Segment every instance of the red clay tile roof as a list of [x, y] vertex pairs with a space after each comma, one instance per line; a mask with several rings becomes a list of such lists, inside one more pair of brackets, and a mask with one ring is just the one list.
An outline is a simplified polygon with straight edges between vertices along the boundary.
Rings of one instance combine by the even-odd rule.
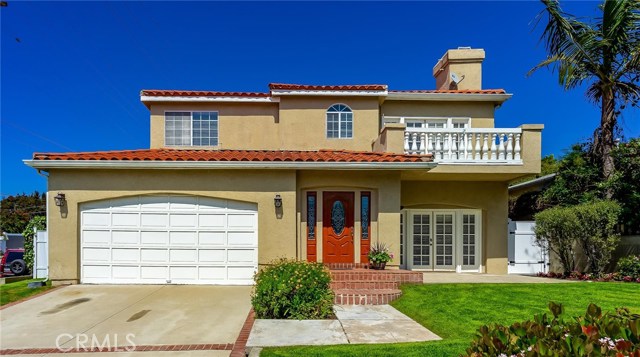
[[141, 90], [141, 96], [156, 96], [179, 97], [270, 97], [270, 93], [262, 92], [232, 92], [210, 91], [203, 91], [181, 90]]
[[309, 90], [320, 91], [324, 90], [331, 91], [383, 91], [387, 90], [387, 85], [377, 84], [351, 85], [308, 85], [292, 84], [274, 83], [270, 83], [268, 87], [272, 90]]
[[477, 90], [391, 90], [388, 92], [395, 93], [429, 93], [458, 94], [506, 94], [506, 91], [503, 89], [486, 89], [480, 90], [481, 89]]
[[143, 150], [107, 151], [66, 153], [34, 153], [33, 160], [67, 160], [112, 161], [195, 161], [218, 162], [239, 162], [243, 161], [266, 162], [383, 162], [407, 163], [416, 162], [430, 162], [433, 158], [429, 155], [414, 155], [336, 150], [302, 151], [237, 150], [193, 150], [171, 149], [147, 149]]

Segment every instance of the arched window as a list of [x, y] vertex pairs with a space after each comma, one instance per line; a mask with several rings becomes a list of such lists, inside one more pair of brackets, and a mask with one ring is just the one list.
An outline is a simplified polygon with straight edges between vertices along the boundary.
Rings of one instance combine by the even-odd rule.
[[349, 107], [343, 104], [334, 104], [326, 111], [327, 133], [327, 138], [352, 138], [353, 134], [353, 112]]

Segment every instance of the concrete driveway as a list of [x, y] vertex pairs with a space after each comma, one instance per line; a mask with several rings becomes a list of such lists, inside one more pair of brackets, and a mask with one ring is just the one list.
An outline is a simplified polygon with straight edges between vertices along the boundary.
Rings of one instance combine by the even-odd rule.
[[[246, 286], [132, 285], [76, 285], [63, 288], [5, 309], [0, 312], [0, 349], [63, 348], [78, 348], [79, 343], [89, 346], [94, 338], [101, 344], [108, 340], [110, 346], [191, 345], [217, 345], [234, 344], [250, 309], [250, 287]], [[229, 355], [230, 351], [214, 346], [207, 348], [210, 356], [217, 349], [221, 349], [221, 355]]]

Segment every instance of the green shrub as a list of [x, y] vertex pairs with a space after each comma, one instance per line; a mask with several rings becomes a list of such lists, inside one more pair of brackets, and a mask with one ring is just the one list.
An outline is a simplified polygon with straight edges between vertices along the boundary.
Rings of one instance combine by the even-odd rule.
[[570, 208], [574, 211], [579, 224], [576, 228], [577, 234], [577, 240], [582, 248], [587, 260], [589, 269], [592, 274], [601, 274], [610, 261], [612, 253], [617, 246], [621, 237], [617, 234], [616, 227], [621, 211], [620, 205], [613, 201], [596, 201], [598, 202], [587, 203], [574, 206]]
[[571, 274], [575, 267], [575, 258], [574, 243], [576, 240], [576, 228], [578, 225], [578, 220], [574, 211], [567, 207], [554, 207], [535, 214], [536, 227], [535, 225], [535, 238], [538, 245], [555, 253], [560, 260], [565, 275]]
[[252, 297], [252, 304], [257, 318], [272, 319], [324, 319], [332, 315], [334, 295], [330, 287], [331, 278], [329, 271], [323, 264], [300, 261], [281, 259], [257, 273], [254, 279], [256, 283]]
[[629, 276], [635, 279], [640, 279], [640, 256], [629, 256], [620, 259], [617, 264], [617, 271], [620, 275], [625, 276]]
[[608, 356], [635, 356], [640, 355], [640, 315], [631, 314], [627, 308], [617, 309], [615, 313], [607, 313], [603, 314], [600, 308], [593, 304], [589, 305], [585, 315], [572, 319], [564, 320], [562, 316], [564, 309], [562, 305], [550, 302], [549, 307], [553, 317], [544, 314], [534, 316], [533, 321], [516, 322], [510, 326], [499, 325], [483, 326], [476, 332], [476, 336], [467, 350], [467, 356]]
[[29, 271], [33, 271], [34, 255], [34, 239], [35, 235], [34, 228], [38, 230], [42, 230], [46, 229], [46, 217], [42, 216], [34, 216], [28, 223], [22, 234], [24, 237], [24, 259]]

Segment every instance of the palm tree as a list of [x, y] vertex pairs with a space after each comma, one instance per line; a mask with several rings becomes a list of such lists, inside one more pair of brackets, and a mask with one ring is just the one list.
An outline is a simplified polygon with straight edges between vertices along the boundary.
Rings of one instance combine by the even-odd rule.
[[601, 109], [601, 119], [599, 127], [594, 132], [593, 148], [595, 155], [601, 159], [601, 175], [606, 179], [610, 177], [614, 170], [614, 162], [611, 152], [614, 146], [614, 134], [617, 128], [617, 119], [621, 110], [630, 104], [637, 107], [640, 96], [640, 0], [605, 0], [599, 7], [601, 14], [596, 19], [585, 22], [572, 15], [562, 11], [557, 0], [541, 0], [545, 7], [538, 17], [538, 22], [546, 13], [547, 23], [541, 38], [545, 43], [548, 57], [529, 72], [529, 74], [542, 67], [551, 67], [552, 71], [558, 73], [560, 83], [567, 91], [583, 84], [588, 84], [586, 95], [589, 100], [599, 105]]

